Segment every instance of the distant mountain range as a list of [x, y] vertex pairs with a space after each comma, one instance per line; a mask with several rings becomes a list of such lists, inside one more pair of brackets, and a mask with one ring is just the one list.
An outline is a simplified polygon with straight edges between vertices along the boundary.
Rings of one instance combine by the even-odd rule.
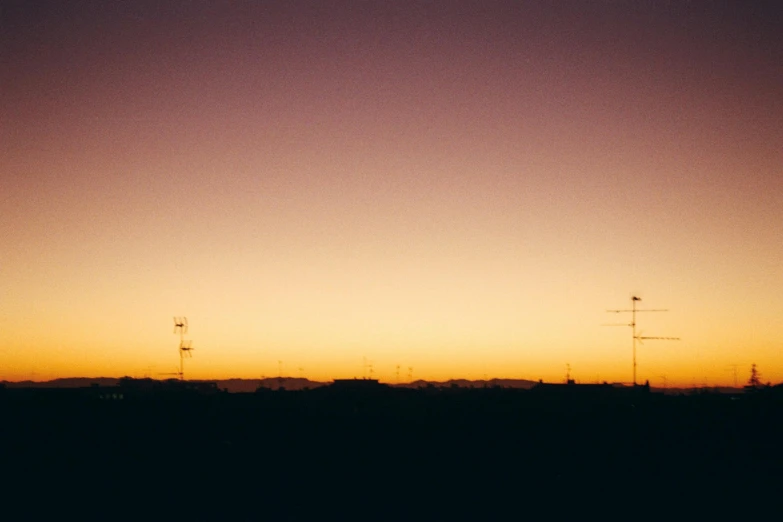
[[[231, 393], [243, 393], [254, 392], [260, 387], [276, 390], [282, 387], [287, 390], [299, 390], [316, 388], [330, 384], [330, 382], [311, 381], [305, 378], [282, 377], [280, 378], [248, 379], [235, 378], [233, 379], [211, 380], [207, 382], [216, 382], [218, 387]], [[435, 381], [417, 380], [410, 383], [388, 384], [393, 387], [410, 388], [436, 387], [441, 388], [476, 388], [495, 387], [525, 389], [529, 389], [536, 385], [538, 381], [519, 379], [501, 379], [479, 380], [454, 379], [445, 381]], [[88, 387], [95, 384], [101, 386], [116, 386], [120, 379], [103, 377], [95, 378], [78, 378], [63, 378], [40, 382], [27, 380], [18, 382], [0, 381], [4, 385], [9, 388], [71, 388]], [[652, 391], [669, 394], [689, 394], [701, 390], [716, 393], [741, 393], [744, 389], [729, 387], [709, 387], [705, 388], [652, 388]], [[624, 386], [614, 382], [612, 386]]]
[[97, 384], [101, 386], [113, 386], [117, 384], [119, 380], [118, 378], [86, 378], [79, 377], [75, 378], [64, 378], [47, 381], [34, 381], [28, 380], [15, 382], [9, 381], [0, 381], [0, 383], [9, 388], [71, 388], [88, 387], [93, 384]]
[[[295, 390], [310, 389], [331, 384], [331, 382], [312, 381], [305, 378], [283, 377], [281, 378], [247, 379], [240, 378], [217, 380], [209, 380], [217, 383], [218, 387], [232, 393], [254, 392], [260, 387], [276, 390], [282, 387], [288, 390]], [[483, 388], [488, 387], [497, 387], [529, 389], [535, 385], [537, 381], [513, 379], [470, 380], [464, 379], [455, 379], [446, 381], [435, 381], [417, 380], [413, 382], [396, 384], [386, 383], [393, 387], [412, 388], [437, 387]], [[16, 382], [2, 381], [8, 388], [36, 387], [41, 388], [69, 388], [88, 387], [94, 384], [101, 386], [115, 386], [121, 379], [104, 377], [94, 378], [64, 378], [41, 382], [28, 380]]]
[[514, 388], [529, 389], [539, 382], [521, 379], [501, 379], [479, 380], [455, 379], [445, 381], [434, 381], [418, 380], [411, 383], [407, 383], [392, 385], [398, 387], [415, 388], [431, 386], [438, 387], [482, 388], [487, 387], [495, 387]]
[[[282, 377], [282, 378], [250, 379], [234, 379], [199, 381], [194, 382], [216, 382], [218, 387], [231, 393], [254, 392], [261, 386], [272, 389], [284, 388], [288, 390], [299, 390], [309, 388], [316, 388], [330, 383], [317, 382], [301, 378]], [[27, 380], [17, 382], [1, 381], [7, 388], [73, 388], [88, 387], [92, 385], [107, 386], [116, 386], [121, 379], [108, 377], [88, 378], [79, 377], [77, 378], [63, 378], [40, 382]]]

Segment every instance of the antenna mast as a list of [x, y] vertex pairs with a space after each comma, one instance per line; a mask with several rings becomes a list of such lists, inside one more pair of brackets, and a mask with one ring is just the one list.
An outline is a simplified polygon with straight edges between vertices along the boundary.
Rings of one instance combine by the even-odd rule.
[[607, 310], [607, 312], [614, 313], [621, 313], [630, 312], [632, 315], [632, 319], [630, 324], [619, 324], [605, 325], [608, 326], [630, 326], [632, 330], [633, 367], [633, 385], [636, 386], [637, 384], [636, 376], [637, 372], [636, 349], [636, 344], [637, 340], [642, 344], [642, 340], [679, 340], [679, 338], [673, 337], [654, 337], [637, 335], [636, 328], [636, 312], [664, 312], [669, 310], [663, 309], [637, 309], [636, 306], [637, 301], [641, 301], [641, 297], [633, 296], [631, 298], [633, 308], [629, 309]]
[[179, 331], [180, 337], [179, 350], [180, 360], [179, 379], [184, 381], [184, 357], [192, 357], [191, 353], [193, 349], [191, 345], [191, 341], [184, 341], [184, 335], [188, 329], [188, 322], [186, 317], [174, 317], [174, 334]]
[[733, 376], [734, 388], [738, 388], [738, 366], [740, 365], [734, 364], [730, 365], [729, 364], [729, 369], [725, 371], [731, 371], [733, 372]]

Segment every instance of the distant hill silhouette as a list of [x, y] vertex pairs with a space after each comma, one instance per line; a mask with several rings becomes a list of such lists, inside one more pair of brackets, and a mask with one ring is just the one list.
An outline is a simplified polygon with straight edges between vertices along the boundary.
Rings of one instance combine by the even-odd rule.
[[455, 379], [451, 379], [447, 381], [433, 381], [419, 380], [409, 383], [403, 383], [392, 385], [396, 387], [415, 388], [431, 386], [438, 387], [445, 387], [476, 388], [493, 387], [514, 388], [529, 389], [539, 382], [522, 379], [501, 379], [479, 380]]
[[[193, 382], [215, 382], [220, 389], [224, 389], [231, 393], [254, 392], [261, 386], [272, 389], [277, 389], [282, 386], [287, 390], [297, 390], [322, 386], [329, 383], [316, 382], [301, 378], [282, 377], [284, 378], [242, 379], [238, 378], [221, 380], [193, 380]], [[75, 377], [77, 378], [64, 378], [38, 382], [28, 380], [16, 382], [2, 381], [7, 388], [75, 388], [88, 387], [95, 384], [102, 386], [116, 386], [120, 379], [103, 377], [95, 378]]]
[[[262, 379], [247, 379], [237, 378], [218, 380], [209, 380], [209, 382], [215, 382], [220, 389], [224, 389], [231, 393], [254, 392], [260, 387], [276, 390], [282, 386], [287, 390], [295, 390], [310, 389], [330, 384], [332, 381], [326, 382], [312, 381], [306, 378], [284, 377], [270, 377]], [[431, 386], [438, 387], [451, 387], [472, 388], [496, 387], [528, 389], [536, 385], [537, 381], [518, 379], [500, 379], [480, 380], [453, 379], [446, 381], [437, 381], [417, 380], [411, 383], [390, 384], [395, 387], [416, 388]], [[16, 382], [2, 381], [9, 388], [35, 387], [40, 388], [71, 388], [88, 387], [94, 384], [102, 386], [116, 386], [120, 378], [99, 377], [95, 378], [75, 377], [55, 379], [48, 381], [34, 381], [28, 380]]]
[[97, 384], [101, 386], [114, 386], [118, 384], [120, 378], [110, 378], [106, 377], [90, 378], [77, 377], [73, 378], [63, 378], [46, 381], [34, 381], [28, 380], [15, 382], [7, 381], [1, 381], [7, 388], [73, 388], [88, 387], [93, 384]]
[[[197, 379], [193, 382], [215, 382], [219, 389], [234, 393], [253, 393], [260, 387], [276, 390], [281, 387], [291, 391], [311, 389], [330, 384], [331, 382], [312, 381], [306, 378], [284, 377], [271, 377], [262, 379], [247, 379], [237, 378], [205, 381]], [[490, 388], [495, 387], [519, 389], [529, 389], [537, 385], [538, 381], [522, 379], [495, 379], [483, 380], [452, 379], [445, 381], [437, 381], [417, 380], [410, 383], [386, 384], [400, 388], [423, 388], [427, 387], [446, 388], [456, 387], [463, 388]], [[116, 386], [120, 378], [104, 377], [91, 378], [81, 377], [61, 378], [48, 381], [35, 381], [27, 380], [15, 382], [1, 381], [7, 388], [75, 388], [88, 387], [95, 384], [102, 386]], [[668, 395], [688, 395], [696, 393], [743, 394], [743, 388], [725, 387], [698, 387], [692, 388], [678, 387], [656, 388], [651, 386], [651, 391]], [[612, 386], [625, 386], [613, 382]]]
[[275, 390], [281, 387], [287, 390], [299, 390], [316, 388], [330, 383], [324, 382], [311, 381], [305, 378], [281, 377], [276, 378], [268, 378], [253, 380], [234, 379], [218, 381], [219, 387], [227, 389], [230, 392], [254, 392], [260, 387], [267, 388]]

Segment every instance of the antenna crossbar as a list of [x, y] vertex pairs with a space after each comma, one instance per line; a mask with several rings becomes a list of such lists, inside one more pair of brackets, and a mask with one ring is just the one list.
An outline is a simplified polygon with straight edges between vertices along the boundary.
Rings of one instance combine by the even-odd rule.
[[631, 313], [632, 317], [631, 322], [627, 324], [606, 324], [603, 326], [630, 326], [632, 330], [633, 368], [633, 385], [636, 386], [637, 382], [636, 373], [637, 375], [636, 346], [637, 339], [641, 344], [643, 340], [679, 340], [679, 338], [673, 337], [658, 337], [637, 335], [636, 330], [636, 313], [641, 312], [665, 312], [669, 309], [636, 309], [636, 302], [642, 299], [637, 296], [631, 296], [632, 308], [628, 309], [617, 309], [607, 310], [608, 313]]

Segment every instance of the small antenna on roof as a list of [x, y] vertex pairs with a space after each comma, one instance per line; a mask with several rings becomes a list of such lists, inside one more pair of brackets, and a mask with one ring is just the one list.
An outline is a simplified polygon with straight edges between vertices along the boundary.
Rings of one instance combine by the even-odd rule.
[[733, 378], [734, 388], [738, 388], [738, 369], [739, 365], [735, 364], [730, 364], [732, 365], [728, 365], [728, 369], [725, 371], [729, 371], [733, 373]]

